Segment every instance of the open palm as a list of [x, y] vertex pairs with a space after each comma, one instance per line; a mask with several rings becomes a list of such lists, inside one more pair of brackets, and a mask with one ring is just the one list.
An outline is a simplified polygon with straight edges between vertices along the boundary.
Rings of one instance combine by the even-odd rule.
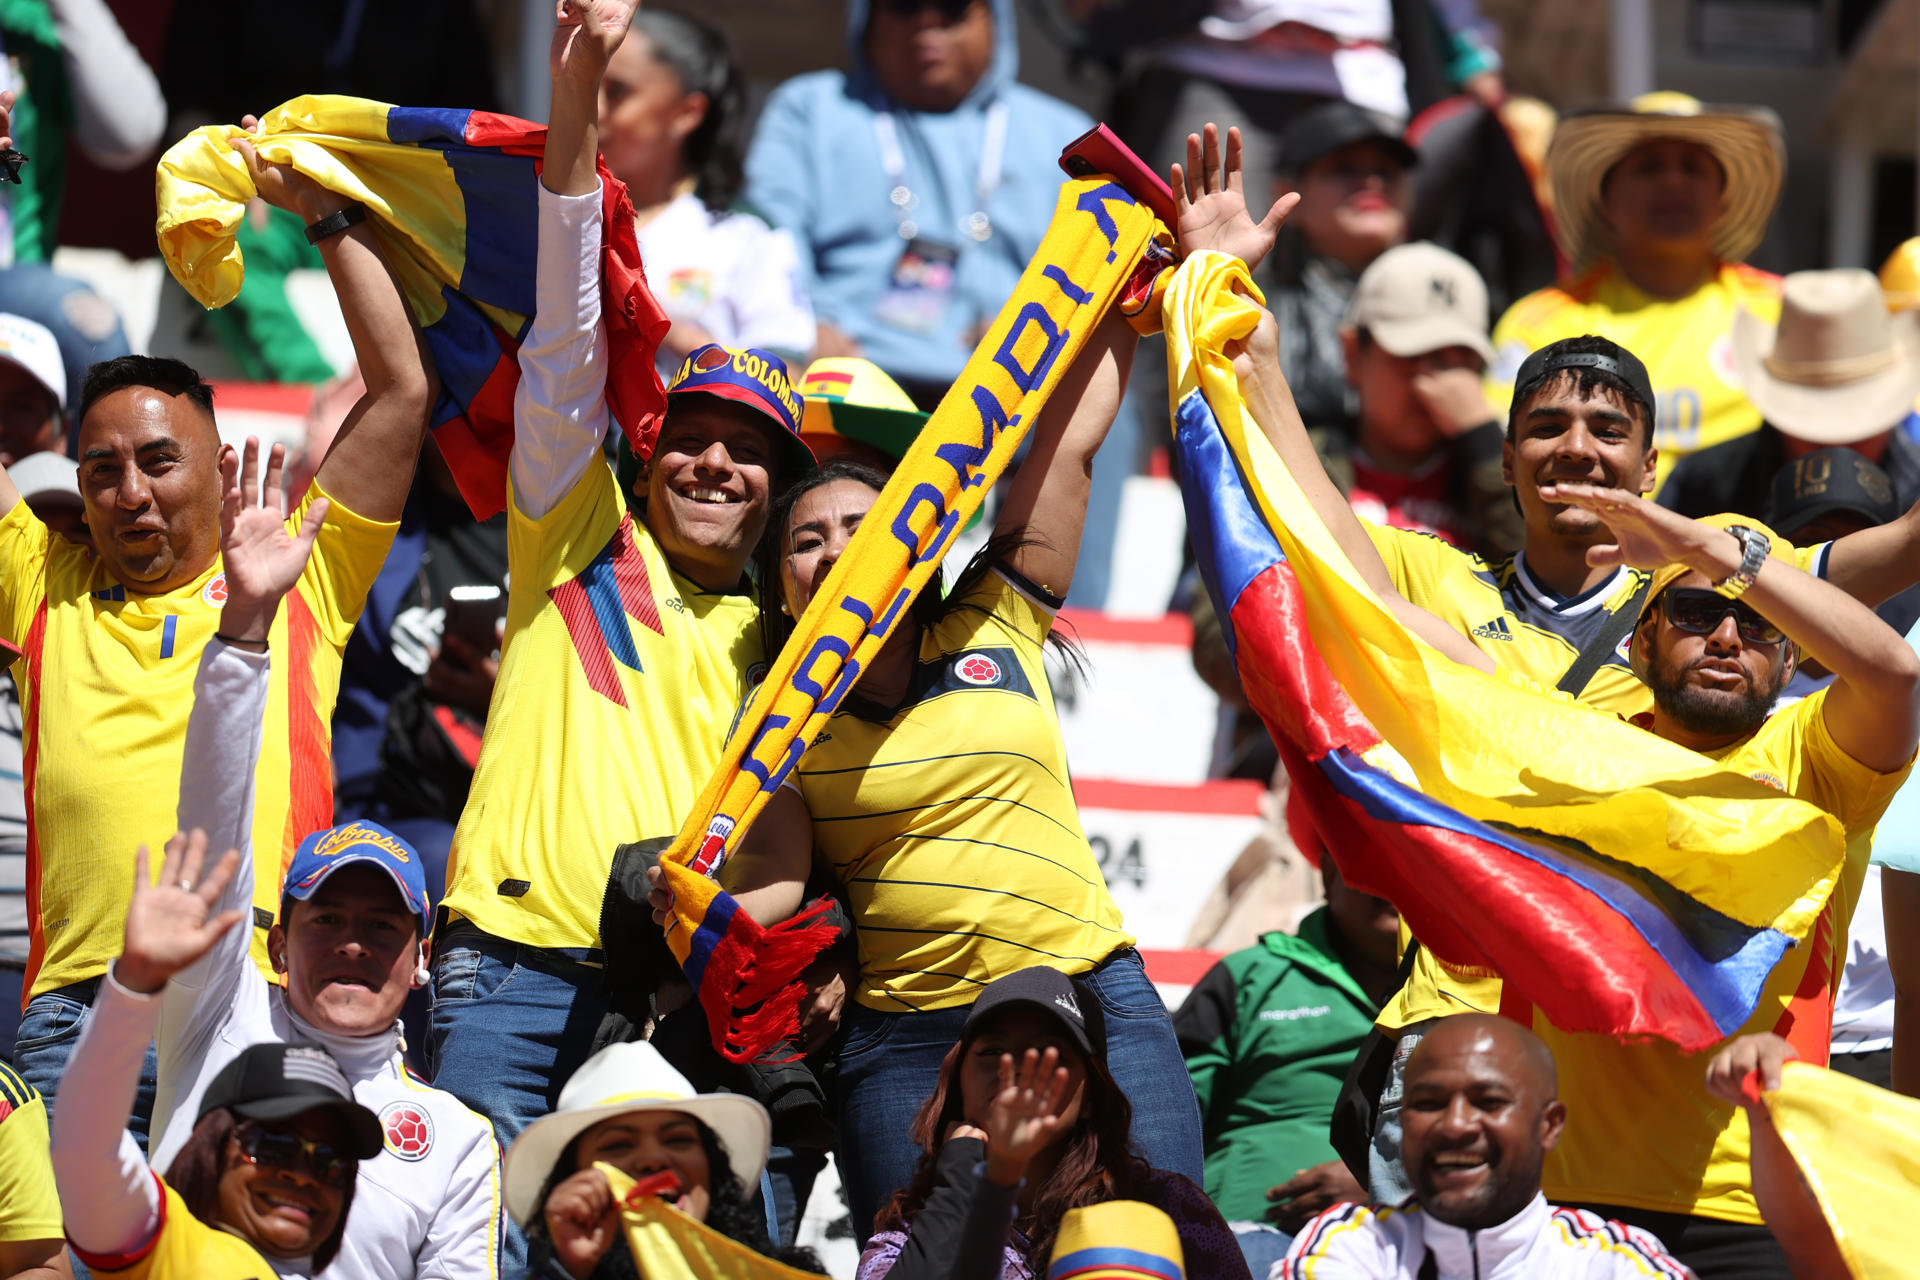
[[1621, 563], [1639, 569], [1657, 569], [1669, 564], [1686, 562], [1689, 556], [1698, 551], [1702, 525], [1638, 495], [1617, 488], [1565, 483], [1542, 487], [1540, 496], [1548, 502], [1563, 503], [1589, 510], [1601, 518], [1615, 542], [1589, 547], [1587, 559], [1595, 567]]
[[221, 514], [221, 550], [229, 600], [274, 604], [296, 584], [308, 560], [329, 504], [322, 497], [312, 502], [297, 533], [287, 530], [286, 498], [282, 487], [286, 450], [278, 443], [270, 450], [264, 481], [257, 477], [258, 439], [249, 437], [242, 459], [228, 449], [220, 460], [224, 493]]
[[177, 833], [167, 842], [157, 883], [149, 880], [149, 855], [145, 844], [138, 847], [135, 860], [136, 882], [125, 923], [123, 952], [116, 964], [116, 977], [132, 990], [149, 993], [158, 990], [168, 979], [204, 956], [227, 931], [243, 920], [245, 912], [234, 908], [214, 915], [213, 906], [237, 870], [240, 853], [231, 849], [203, 874], [207, 844], [206, 833], [196, 829], [188, 836]]
[[1028, 1048], [1017, 1064], [1012, 1054], [1002, 1054], [999, 1065], [999, 1088], [990, 1105], [987, 1121], [987, 1162], [991, 1170], [1001, 1171], [1016, 1182], [1036, 1155], [1045, 1149], [1064, 1125], [1063, 1109], [1070, 1075], [1059, 1063], [1059, 1049], [1050, 1047], [1043, 1053]]
[[1186, 166], [1172, 165], [1171, 181], [1178, 217], [1176, 232], [1181, 257], [1205, 248], [1220, 251], [1244, 260], [1250, 269], [1257, 268], [1271, 250], [1281, 226], [1300, 198], [1294, 194], [1281, 197], [1258, 223], [1250, 217], [1244, 194], [1241, 136], [1237, 127], [1227, 131], [1224, 170], [1220, 161], [1220, 142], [1217, 126], [1209, 122], [1201, 135], [1188, 136]]
[[556, 28], [550, 48], [550, 72], [556, 81], [573, 79], [596, 83], [623, 40], [639, 4], [639, 0], [556, 0]]

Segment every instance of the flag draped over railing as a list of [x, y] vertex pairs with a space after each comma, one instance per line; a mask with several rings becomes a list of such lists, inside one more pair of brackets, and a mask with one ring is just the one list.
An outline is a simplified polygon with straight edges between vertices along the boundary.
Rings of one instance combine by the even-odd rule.
[[1814, 807], [1652, 734], [1509, 677], [1490, 676], [1451, 662], [1409, 635], [1366, 588], [1246, 410], [1225, 344], [1250, 333], [1259, 314], [1244, 264], [1216, 253], [1195, 254], [1173, 275], [1165, 313], [1177, 466], [1194, 547], [1252, 705], [1265, 720], [1326, 844], [1348, 881], [1393, 901], [1420, 940], [1446, 963], [1504, 977], [1509, 989], [1565, 1031], [1663, 1037], [1690, 1051], [1717, 1042], [1746, 1022], [1778, 957], [1809, 930], [1838, 879], [1845, 852], [1840, 824]]
[[[329, 190], [359, 201], [422, 331], [440, 380], [440, 396], [429, 417], [435, 440], [474, 515], [486, 519], [504, 508], [520, 345], [535, 309], [539, 182], [545, 126], [489, 112], [402, 107], [339, 95], [297, 97], [263, 116], [255, 145], [263, 160], [289, 165]], [[239, 294], [245, 266], [235, 236], [256, 186], [231, 140], [244, 134], [233, 126], [208, 126], [188, 135], [162, 155], [157, 172], [157, 240], [171, 273], [203, 307], [223, 307]], [[609, 344], [608, 405], [639, 457], [649, 456], [666, 404], [653, 356], [671, 323], [646, 286], [627, 189], [600, 164], [603, 210], [603, 317]]]

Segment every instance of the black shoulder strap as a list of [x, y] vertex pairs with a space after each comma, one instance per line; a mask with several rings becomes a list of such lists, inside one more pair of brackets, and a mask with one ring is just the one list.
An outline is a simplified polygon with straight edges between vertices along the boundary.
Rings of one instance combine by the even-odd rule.
[[1417, 1274], [1417, 1280], [1438, 1280], [1438, 1265], [1434, 1253], [1429, 1249]]
[[1651, 575], [1643, 578], [1629, 601], [1610, 614], [1581, 650], [1555, 687], [1559, 690], [1577, 698], [1600, 666], [1632, 629], [1638, 620], [1651, 584]]

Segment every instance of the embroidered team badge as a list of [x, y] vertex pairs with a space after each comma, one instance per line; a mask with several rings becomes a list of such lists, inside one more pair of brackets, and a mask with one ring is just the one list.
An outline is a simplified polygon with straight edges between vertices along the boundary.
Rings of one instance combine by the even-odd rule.
[[960, 680], [975, 686], [990, 686], [1001, 682], [1003, 672], [999, 662], [987, 654], [976, 652], [963, 657], [956, 662], [953, 670]]
[[228, 597], [227, 582], [223, 571], [213, 576], [203, 587], [201, 594], [204, 603], [210, 606], [217, 607], [224, 605]]
[[402, 1160], [413, 1162], [421, 1160], [429, 1154], [433, 1143], [433, 1129], [430, 1117], [423, 1108], [407, 1102], [394, 1102], [383, 1108], [379, 1115], [386, 1150]]
[[1750, 777], [1776, 790], [1785, 791], [1784, 783], [1777, 775], [1769, 771], [1762, 771], [1751, 772]]

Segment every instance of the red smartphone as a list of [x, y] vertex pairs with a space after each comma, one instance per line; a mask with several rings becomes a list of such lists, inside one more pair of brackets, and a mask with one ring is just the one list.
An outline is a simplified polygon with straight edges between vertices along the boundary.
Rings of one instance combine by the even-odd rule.
[[1070, 177], [1083, 178], [1105, 175], [1150, 209], [1169, 228], [1176, 226], [1177, 216], [1173, 194], [1166, 181], [1134, 153], [1105, 124], [1100, 124], [1068, 145], [1060, 157], [1060, 166]]

